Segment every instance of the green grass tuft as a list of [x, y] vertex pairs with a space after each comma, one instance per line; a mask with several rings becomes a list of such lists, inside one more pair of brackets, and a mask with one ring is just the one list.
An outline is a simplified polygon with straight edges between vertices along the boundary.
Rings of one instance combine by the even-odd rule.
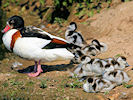
[[125, 88], [129, 88], [133, 87], [133, 85], [131, 84], [124, 83], [122, 84]]
[[45, 89], [43, 88], [47, 88], [47, 85], [45, 80], [41, 80], [40, 87], [40, 88]]

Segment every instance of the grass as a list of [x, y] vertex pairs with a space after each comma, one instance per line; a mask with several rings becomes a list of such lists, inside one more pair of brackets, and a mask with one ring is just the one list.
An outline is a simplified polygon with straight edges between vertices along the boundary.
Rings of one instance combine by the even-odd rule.
[[131, 84], [123, 83], [122, 85], [124, 86], [122, 87], [129, 88], [133, 87], [133, 84]]
[[104, 92], [104, 96], [105, 95], [109, 94], [109, 91], [105, 91], [107, 92]]
[[26, 83], [26, 86], [33, 86], [33, 84], [36, 84], [32, 81], [30, 81]]
[[65, 20], [63, 18], [55, 17], [54, 22], [54, 23], [58, 23], [61, 27], [63, 22], [64, 23]]
[[19, 86], [24, 84], [22, 81], [10, 80], [10, 85], [13, 86]]
[[115, 57], [120, 57], [121, 55], [122, 54], [119, 54], [115, 55]]
[[81, 88], [82, 87], [82, 83], [76, 78], [73, 78], [73, 82], [67, 83], [66, 82], [65, 87], [74, 88]]
[[41, 80], [40, 83], [40, 88], [44, 89], [48, 87], [47, 86], [46, 80]]
[[10, 85], [6, 82], [2, 84], [4, 87], [4, 88], [9, 86]]

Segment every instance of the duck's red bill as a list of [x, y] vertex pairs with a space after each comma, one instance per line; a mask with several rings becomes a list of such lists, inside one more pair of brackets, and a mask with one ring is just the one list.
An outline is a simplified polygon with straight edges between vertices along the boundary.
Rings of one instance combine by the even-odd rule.
[[2, 31], [2, 33], [6, 33], [7, 31], [11, 29], [11, 26], [10, 28], [8, 24]]

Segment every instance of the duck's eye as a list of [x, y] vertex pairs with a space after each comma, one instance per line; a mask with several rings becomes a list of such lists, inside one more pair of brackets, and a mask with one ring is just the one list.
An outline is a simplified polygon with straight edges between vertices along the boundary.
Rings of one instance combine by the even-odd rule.
[[15, 23], [14, 20], [10, 20], [9, 23], [10, 25]]

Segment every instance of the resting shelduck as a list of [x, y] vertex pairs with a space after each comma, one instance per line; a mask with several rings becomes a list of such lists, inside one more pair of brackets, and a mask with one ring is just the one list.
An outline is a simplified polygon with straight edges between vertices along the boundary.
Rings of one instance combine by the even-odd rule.
[[34, 70], [35, 68], [36, 70], [36, 72], [27, 74], [30, 75], [28, 76], [34, 77], [38, 76], [42, 71], [40, 62], [48, 62], [58, 60], [64, 60], [71, 59], [75, 56], [67, 49], [67, 47], [72, 46], [67, 41], [63, 39], [52, 35], [38, 28], [31, 26], [24, 27], [24, 21], [22, 17], [16, 15], [11, 17], [10, 17], [7, 22], [7, 26], [2, 31], [4, 34], [2, 38], [4, 44], [6, 48], [10, 51], [11, 51], [17, 55], [21, 57], [27, 59], [36, 61], [35, 62]]

